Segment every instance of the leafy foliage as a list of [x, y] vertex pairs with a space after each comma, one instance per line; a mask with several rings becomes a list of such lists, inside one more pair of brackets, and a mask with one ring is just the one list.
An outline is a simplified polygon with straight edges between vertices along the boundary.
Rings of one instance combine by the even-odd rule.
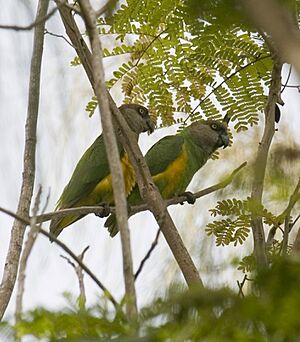
[[[271, 60], [270, 55], [258, 35], [252, 32], [246, 25], [240, 26], [233, 22], [227, 23], [225, 18], [215, 21], [214, 8], [220, 13], [219, 2], [203, 2], [204, 9], [199, 7], [193, 14], [193, 0], [166, 0], [159, 2], [152, 0], [127, 0], [112, 16], [98, 19], [98, 27], [100, 35], [110, 35], [115, 38], [116, 47], [103, 49], [103, 56], [110, 58], [122, 55], [127, 56], [128, 61], [115, 70], [112, 77], [107, 82], [108, 89], [120, 81], [126, 102], [147, 103], [154, 118], [160, 118], [162, 126], [167, 126], [175, 122], [177, 112], [185, 115], [184, 125], [188, 119], [195, 120], [202, 118], [220, 119], [223, 112], [229, 113], [236, 122], [235, 129], [240, 131], [258, 123], [258, 113], [263, 110], [265, 102], [265, 87], [270, 81]], [[231, 1], [221, 2], [221, 10], [234, 11]], [[79, 61], [74, 60], [73, 65]]]
[[[208, 235], [214, 235], [216, 238], [216, 242], [217, 246], [221, 245], [223, 246], [232, 243], [236, 246], [238, 243], [241, 244], [245, 241], [249, 234], [251, 225], [251, 216], [254, 214], [263, 217], [266, 224], [270, 225], [277, 224], [279, 219], [260, 204], [255, 203], [249, 198], [242, 200], [234, 198], [220, 201], [217, 202], [217, 206], [210, 210], [212, 216], [230, 216], [228, 218], [220, 220], [215, 220], [207, 225], [206, 231]], [[229, 218], [234, 216], [235, 219]]]
[[18, 336], [33, 336], [46, 341], [106, 341], [112, 339], [116, 341], [244, 341], [296, 341], [300, 339], [299, 327], [300, 319], [298, 313], [300, 302], [300, 293], [299, 288], [300, 278], [300, 264], [294, 261], [281, 259], [274, 262], [271, 268], [259, 273], [255, 280], [255, 292], [240, 297], [234, 292], [226, 288], [215, 290], [204, 289], [195, 287], [187, 291], [171, 290], [166, 299], [159, 299], [147, 307], [141, 310], [140, 319], [134, 324], [129, 322], [117, 313], [115, 317], [99, 307], [83, 312], [79, 310], [64, 310], [57, 312], [37, 309], [25, 315], [25, 319], [15, 327]]

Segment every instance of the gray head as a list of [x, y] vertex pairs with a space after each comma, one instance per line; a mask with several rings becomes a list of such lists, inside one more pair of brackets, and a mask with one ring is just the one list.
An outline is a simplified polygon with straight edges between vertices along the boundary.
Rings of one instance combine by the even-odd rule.
[[147, 108], [138, 104], [125, 104], [118, 108], [119, 109], [123, 115], [132, 131], [138, 135], [143, 132], [149, 131], [151, 134], [154, 130], [154, 124], [149, 115], [149, 112]]
[[227, 129], [228, 120], [223, 120], [222, 122], [218, 121], [210, 120], [205, 121], [199, 121], [192, 123], [189, 127], [189, 133], [192, 139], [195, 143], [201, 147], [210, 155], [220, 147], [226, 148], [229, 143], [229, 139]]

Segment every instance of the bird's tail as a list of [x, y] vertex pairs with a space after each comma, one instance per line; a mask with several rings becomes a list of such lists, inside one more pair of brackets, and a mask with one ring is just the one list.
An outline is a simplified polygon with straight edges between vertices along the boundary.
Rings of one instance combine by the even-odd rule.
[[[61, 218], [55, 218], [51, 220], [50, 227], [50, 233], [56, 237], [61, 233], [63, 229], [75, 222], [83, 216], [73, 215], [69, 215]], [[53, 242], [53, 240], [54, 239], [50, 238], [50, 241]]]
[[108, 230], [110, 234], [111, 237], [114, 237], [119, 231], [118, 225], [117, 224], [116, 215], [114, 214], [110, 214], [110, 215], [106, 220], [104, 224], [104, 225]]

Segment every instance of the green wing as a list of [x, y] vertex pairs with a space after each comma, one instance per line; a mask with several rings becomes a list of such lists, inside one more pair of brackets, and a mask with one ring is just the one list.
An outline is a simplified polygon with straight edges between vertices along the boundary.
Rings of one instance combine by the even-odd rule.
[[151, 175], [154, 176], [166, 170], [167, 167], [180, 155], [184, 142], [184, 138], [179, 135], [170, 135], [172, 136], [167, 136], [158, 141], [157, 143], [152, 146], [145, 156], [145, 159], [149, 168]]
[[63, 209], [61, 208], [71, 207], [79, 200], [93, 190], [97, 183], [105, 177], [109, 175], [110, 172], [108, 164], [106, 152], [104, 144], [104, 140], [102, 135], [102, 133], [86, 151], [81, 158], [76, 167], [69, 182], [66, 186], [58, 202], [57, 207]]

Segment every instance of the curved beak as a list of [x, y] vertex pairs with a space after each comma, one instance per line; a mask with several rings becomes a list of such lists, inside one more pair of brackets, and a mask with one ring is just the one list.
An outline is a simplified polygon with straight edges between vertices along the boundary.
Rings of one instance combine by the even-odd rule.
[[154, 129], [155, 129], [155, 125], [153, 121], [152, 121], [150, 117], [146, 119], [146, 121], [148, 129], [145, 131], [150, 131], [148, 132], [153, 133]]
[[222, 142], [223, 149], [225, 149], [229, 144], [229, 138], [227, 134], [225, 133], [224, 133], [220, 135], [220, 138]]

